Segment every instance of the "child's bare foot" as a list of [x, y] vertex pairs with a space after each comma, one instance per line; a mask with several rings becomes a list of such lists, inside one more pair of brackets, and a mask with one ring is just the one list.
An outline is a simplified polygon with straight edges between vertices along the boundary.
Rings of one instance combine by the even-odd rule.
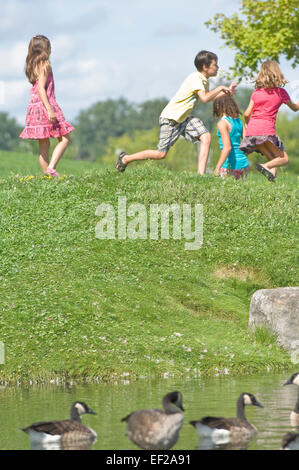
[[58, 177], [60, 176], [58, 172], [54, 169], [52, 169], [48, 167], [47, 168], [44, 174], [52, 177]]

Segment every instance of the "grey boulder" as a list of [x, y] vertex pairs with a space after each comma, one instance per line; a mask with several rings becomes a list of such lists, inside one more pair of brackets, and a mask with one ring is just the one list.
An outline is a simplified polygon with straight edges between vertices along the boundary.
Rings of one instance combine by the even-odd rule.
[[252, 297], [250, 305], [249, 320], [249, 328], [253, 329], [256, 327], [267, 327], [273, 333], [277, 335], [277, 340], [280, 345], [291, 352], [295, 351], [299, 351], [299, 287], [283, 287], [285, 288], [267, 289], [262, 289], [255, 292]]

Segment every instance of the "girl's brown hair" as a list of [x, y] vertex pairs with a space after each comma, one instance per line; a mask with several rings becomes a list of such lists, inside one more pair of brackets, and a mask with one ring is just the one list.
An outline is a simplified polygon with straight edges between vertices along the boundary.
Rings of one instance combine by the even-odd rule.
[[255, 88], [272, 88], [284, 86], [287, 82], [284, 77], [276, 61], [268, 60], [261, 64], [261, 67], [258, 75], [255, 81]]
[[214, 119], [215, 117], [219, 118], [225, 115], [229, 117], [236, 118], [238, 118], [241, 113], [241, 112], [237, 104], [233, 98], [229, 95], [225, 94], [220, 97], [215, 99], [213, 103], [213, 115]]
[[32, 84], [36, 81], [39, 71], [42, 66], [50, 66], [49, 58], [51, 51], [51, 46], [50, 42], [48, 38], [42, 35], [37, 35], [31, 39], [28, 49], [28, 53], [26, 59], [25, 69], [25, 73], [30, 83]]

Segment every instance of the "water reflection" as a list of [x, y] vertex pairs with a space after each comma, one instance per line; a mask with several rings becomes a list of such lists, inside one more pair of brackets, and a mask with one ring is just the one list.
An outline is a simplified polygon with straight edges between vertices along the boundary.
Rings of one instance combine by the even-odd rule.
[[198, 442], [197, 449], [200, 450], [248, 450], [248, 449], [249, 444], [250, 440], [231, 443], [221, 444], [216, 444], [212, 439], [205, 437], [207, 438], [200, 438]]
[[159, 380], [141, 379], [135, 382], [126, 380], [126, 384], [107, 384], [103, 383], [83, 385], [56, 385], [21, 387], [5, 387], [0, 390], [0, 413], [1, 417], [0, 436], [0, 449], [15, 450], [30, 449], [29, 437], [20, 430], [28, 424], [59, 417], [64, 417], [71, 404], [77, 400], [87, 402], [97, 414], [97, 416], [85, 415], [83, 419], [85, 425], [93, 429], [100, 437], [89, 449], [104, 450], [137, 450], [136, 446], [130, 442], [125, 434], [125, 426], [120, 420], [136, 409], [159, 408], [161, 403], [161, 397], [172, 390], [180, 390], [184, 399], [184, 423], [181, 429], [179, 438], [172, 450], [191, 450], [197, 447], [211, 444], [198, 441], [198, 434], [188, 422], [202, 416], [235, 416], [236, 398], [245, 390], [254, 394], [265, 408], [248, 407], [248, 419], [258, 430], [257, 436], [248, 443], [248, 450], [280, 450], [283, 436], [291, 431], [299, 432], [290, 425], [290, 414], [294, 407], [298, 392], [297, 387], [286, 387], [282, 386], [293, 371], [277, 374], [263, 374], [237, 377], [231, 376], [222, 376], [207, 378], [171, 378]]
[[96, 436], [95, 438], [85, 439], [76, 439], [67, 441], [63, 439], [57, 442], [40, 443], [34, 442], [36, 443], [31, 443], [30, 450], [90, 450], [92, 446], [97, 440]]

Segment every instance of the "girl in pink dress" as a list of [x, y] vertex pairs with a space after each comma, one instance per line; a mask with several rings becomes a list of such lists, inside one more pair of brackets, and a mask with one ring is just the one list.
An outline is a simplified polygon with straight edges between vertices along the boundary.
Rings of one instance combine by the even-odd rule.
[[242, 141], [239, 149], [248, 154], [255, 151], [264, 154], [269, 161], [264, 164], [256, 164], [256, 169], [268, 178], [269, 182], [275, 180], [278, 167], [287, 165], [288, 161], [288, 156], [284, 149], [283, 143], [276, 134], [275, 126], [276, 116], [280, 107], [283, 103], [287, 104], [289, 108], [296, 112], [299, 108], [299, 103], [293, 103], [290, 98], [287, 92], [281, 87], [285, 85], [286, 81], [276, 62], [268, 60], [261, 64], [261, 68], [256, 80], [256, 88], [251, 97], [249, 105], [244, 114], [247, 125], [245, 137]]
[[[25, 72], [29, 81], [32, 85], [29, 104], [26, 117], [25, 126], [19, 138], [39, 140], [39, 160], [43, 173], [54, 177], [59, 175], [56, 170], [56, 166], [66, 149], [70, 141], [69, 133], [74, 130], [74, 127], [66, 121], [62, 112], [55, 99], [54, 82], [52, 70], [49, 58], [51, 51], [50, 41], [44, 35], [37, 35], [30, 40], [26, 62]], [[58, 143], [54, 148], [50, 163], [49, 158], [50, 137], [58, 139]]]

